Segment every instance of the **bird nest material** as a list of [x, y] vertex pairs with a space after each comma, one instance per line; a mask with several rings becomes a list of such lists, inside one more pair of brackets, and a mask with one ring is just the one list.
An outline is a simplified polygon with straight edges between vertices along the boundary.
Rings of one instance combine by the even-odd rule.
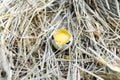
[[[0, 80], [120, 80], [120, 0], [0, 0], [0, 55]], [[59, 29], [63, 28], [63, 26], [66, 30], [70, 31], [73, 37], [73, 43], [68, 50], [64, 50], [56, 51], [51, 45], [50, 41], [52, 32]]]

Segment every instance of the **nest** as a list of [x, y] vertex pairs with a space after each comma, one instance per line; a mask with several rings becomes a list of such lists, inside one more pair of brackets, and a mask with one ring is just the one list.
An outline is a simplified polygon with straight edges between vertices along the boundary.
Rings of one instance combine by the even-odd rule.
[[[120, 80], [120, 0], [1, 0], [0, 3], [0, 49], [1, 53], [0, 60], [0, 79], [11, 80]], [[68, 48], [70, 49], [58, 51], [53, 48], [50, 41], [53, 30], [64, 28], [71, 32], [73, 39], [73, 44]]]

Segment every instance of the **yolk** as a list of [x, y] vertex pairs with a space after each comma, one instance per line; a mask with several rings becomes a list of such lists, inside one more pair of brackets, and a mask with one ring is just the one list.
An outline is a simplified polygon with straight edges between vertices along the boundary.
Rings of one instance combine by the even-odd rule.
[[64, 44], [68, 42], [69, 42], [71, 36], [70, 33], [63, 29], [59, 30], [57, 30], [54, 34], [55, 43], [56, 42], [60, 42], [58, 43]]

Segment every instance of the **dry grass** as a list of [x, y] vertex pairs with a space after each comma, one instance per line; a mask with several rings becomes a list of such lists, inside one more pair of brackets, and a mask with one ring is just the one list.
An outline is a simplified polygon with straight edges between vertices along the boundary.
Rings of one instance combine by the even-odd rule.
[[[0, 0], [0, 52], [0, 71], [1, 75], [0, 76], [0, 80], [114, 80], [120, 80], [120, 0]], [[52, 33], [55, 29], [65, 28], [72, 33], [74, 39], [72, 46], [68, 50], [56, 51], [53, 48], [50, 41]]]

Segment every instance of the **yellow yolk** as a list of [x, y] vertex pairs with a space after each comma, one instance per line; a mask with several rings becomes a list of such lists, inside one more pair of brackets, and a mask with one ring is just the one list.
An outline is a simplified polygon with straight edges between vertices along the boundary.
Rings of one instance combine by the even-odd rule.
[[56, 42], [58, 42], [62, 45], [67, 43], [67, 41], [68, 43], [71, 37], [70, 33], [64, 29], [62, 29], [60, 30], [55, 31], [54, 36], [55, 43]]

